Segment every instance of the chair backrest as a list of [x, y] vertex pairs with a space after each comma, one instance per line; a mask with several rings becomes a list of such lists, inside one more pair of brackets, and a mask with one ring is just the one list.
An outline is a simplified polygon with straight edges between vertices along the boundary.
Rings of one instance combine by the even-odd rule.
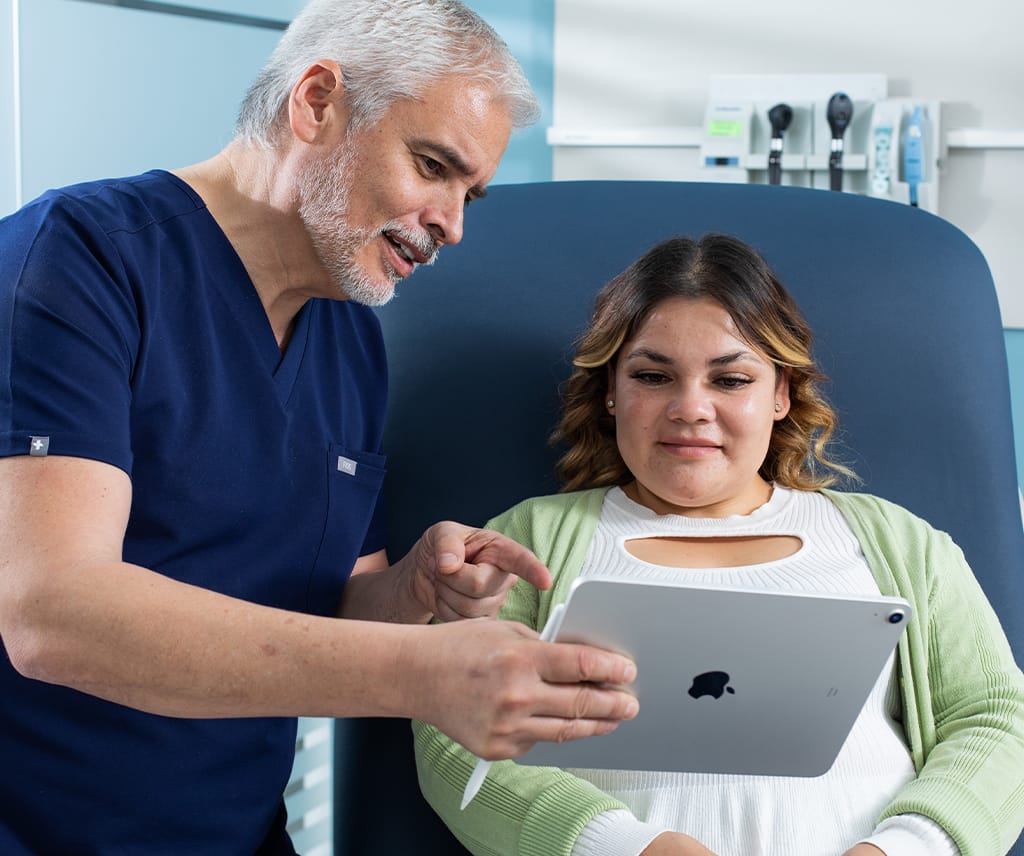
[[[761, 185], [655, 182], [561, 182], [497, 187], [467, 214], [465, 244], [444, 250], [436, 267], [418, 272], [380, 312], [389, 353], [391, 379], [387, 479], [392, 557], [401, 556], [429, 523], [445, 518], [477, 525], [524, 497], [558, 490], [552, 472], [556, 453], [546, 444], [558, 414], [558, 387], [568, 374], [573, 343], [589, 318], [597, 289], [657, 241], [670, 236], [724, 232], [744, 239], [764, 255], [799, 302], [817, 336], [816, 357], [833, 382], [827, 391], [840, 416], [844, 458], [863, 479], [862, 489], [898, 502], [948, 532], [959, 542], [1002, 621], [1020, 662], [1024, 660], [1024, 537], [1016, 476], [1005, 346], [992, 276], [978, 248], [954, 226], [919, 209], [844, 193]], [[342, 723], [338, 745], [338, 855], [368, 852], [463, 853], [417, 795], [407, 724], [375, 720]], [[366, 790], [387, 795], [379, 816], [367, 809]], [[410, 822], [393, 815], [399, 801], [408, 803]]]

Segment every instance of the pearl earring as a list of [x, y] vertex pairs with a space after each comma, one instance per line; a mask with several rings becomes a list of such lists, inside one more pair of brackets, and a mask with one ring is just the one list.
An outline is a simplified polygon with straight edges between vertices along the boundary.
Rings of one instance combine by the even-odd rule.
[[612, 399], [608, 399], [606, 403], [607, 403], [608, 410], [614, 408], [615, 404], [614, 400]]
[[776, 402], [774, 406], [774, 409], [776, 413], [781, 412], [782, 408], [782, 406], [780, 402]]

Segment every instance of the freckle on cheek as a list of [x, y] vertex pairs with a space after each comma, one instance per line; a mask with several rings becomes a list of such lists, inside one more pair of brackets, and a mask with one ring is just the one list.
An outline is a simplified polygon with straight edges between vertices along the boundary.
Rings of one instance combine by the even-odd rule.
[[277, 650], [275, 646], [271, 644], [267, 643], [260, 646], [263, 653], [269, 657], [277, 655]]

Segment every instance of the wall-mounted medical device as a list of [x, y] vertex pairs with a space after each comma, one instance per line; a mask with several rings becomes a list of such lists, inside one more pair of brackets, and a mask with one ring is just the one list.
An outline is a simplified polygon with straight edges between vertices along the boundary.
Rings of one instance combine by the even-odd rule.
[[743, 100], [720, 102], [710, 105], [706, 114], [704, 130], [705, 144], [702, 148], [703, 165], [714, 168], [721, 177], [731, 176], [738, 180], [745, 180], [745, 169], [742, 162], [749, 152], [751, 144], [750, 135], [753, 105]]
[[771, 137], [768, 164], [769, 183], [777, 185], [781, 183], [781, 162], [784, 145], [783, 140], [784, 133], [791, 123], [793, 116], [793, 109], [787, 103], [778, 103], [768, 110], [768, 118], [771, 129]]
[[944, 152], [940, 101], [889, 96], [885, 75], [859, 75], [729, 75], [712, 77], [700, 150], [701, 164], [708, 180], [795, 185], [871, 195], [936, 211]]
[[830, 140], [829, 175], [830, 189], [836, 191], [842, 190], [842, 160], [844, 148], [844, 138], [846, 130], [853, 118], [853, 102], [845, 92], [837, 92], [830, 97], [826, 107], [826, 119], [828, 123], [831, 135]]

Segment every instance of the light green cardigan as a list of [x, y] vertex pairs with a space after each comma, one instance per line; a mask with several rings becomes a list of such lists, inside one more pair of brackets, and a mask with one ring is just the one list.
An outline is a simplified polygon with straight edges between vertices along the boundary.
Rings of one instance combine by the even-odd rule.
[[[965, 856], [1002, 856], [1024, 827], [1024, 679], [996, 617], [954, 541], [904, 509], [872, 495], [822, 491], [837, 506], [857, 536], [882, 594], [904, 596], [915, 610], [898, 647], [904, 726], [917, 777], [900, 790], [881, 817], [914, 812], [931, 817], [949, 833]], [[625, 807], [588, 783], [555, 768], [522, 766], [509, 761], [494, 764], [481, 791], [465, 811], [458, 810], [463, 790], [476, 758], [429, 725], [413, 722], [420, 785], [425, 797], [463, 844], [476, 855], [511, 854], [518, 856], [568, 856], [581, 830], [598, 812]], [[543, 626], [553, 605], [563, 601], [578, 574], [597, 525], [606, 488], [526, 500], [487, 524], [532, 549], [556, 576], [553, 588], [543, 593], [522, 582], [514, 587], [500, 616], [538, 629]]]

